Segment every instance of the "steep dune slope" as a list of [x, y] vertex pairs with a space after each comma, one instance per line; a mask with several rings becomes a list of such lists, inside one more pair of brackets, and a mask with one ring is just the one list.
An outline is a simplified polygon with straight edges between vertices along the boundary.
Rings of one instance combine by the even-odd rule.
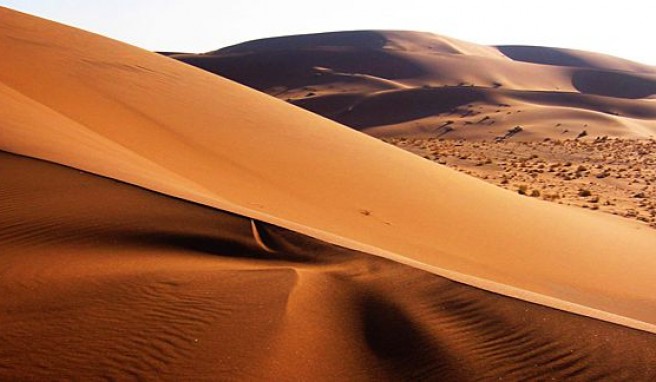
[[[554, 48], [511, 46], [487, 47], [427, 33], [383, 31], [355, 31], [281, 37], [247, 42], [204, 54], [171, 54], [174, 58], [255, 88], [374, 136], [434, 136], [486, 139], [502, 136], [508, 130], [520, 124], [525, 131], [514, 139], [574, 138], [584, 130], [590, 136], [624, 136], [636, 138], [654, 136], [656, 107], [652, 96], [656, 93], [656, 68], [601, 54]], [[547, 110], [554, 123], [545, 123], [541, 117]], [[390, 113], [370, 113], [371, 108], [383, 108]], [[580, 107], [591, 99], [595, 100], [592, 107]], [[414, 101], [418, 96], [425, 100], [419, 104]], [[452, 99], [444, 104], [445, 93]], [[362, 115], [366, 115], [367, 123], [361, 123]]]
[[653, 294], [655, 232], [615, 218], [527, 199], [442, 167], [263, 94], [176, 61], [88, 33], [3, 9], [0, 13], [0, 48], [8, 54], [0, 63], [2, 93], [0, 149], [70, 166], [287, 228], [335, 244], [389, 258], [492, 291], [655, 332], [656, 300]]
[[531, 46], [509, 45], [504, 45], [495, 47], [505, 55], [513, 60], [539, 64], [585, 68], [613, 71], [618, 71], [656, 74], [656, 68], [652, 66], [642, 64], [609, 55], [570, 49], [547, 47]]
[[0, 152], [0, 328], [0, 380], [9, 380], [369, 380], [479, 380], [498, 379], [650, 380], [656, 378], [656, 336], [647, 333], [490, 293], [384, 259], [334, 246], [287, 230], [50, 163]]

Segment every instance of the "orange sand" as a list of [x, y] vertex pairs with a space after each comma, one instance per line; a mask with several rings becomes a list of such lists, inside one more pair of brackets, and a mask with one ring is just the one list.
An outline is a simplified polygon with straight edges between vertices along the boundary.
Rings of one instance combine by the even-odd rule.
[[[517, 374], [517, 378], [603, 376], [646, 378], [653, 376], [656, 299], [653, 294], [655, 231], [621, 219], [521, 197], [413, 155], [348, 128], [209, 73], [115, 41], [5, 9], [0, 9], [0, 49], [7, 54], [0, 61], [0, 150], [34, 159], [2, 154], [2, 212], [0, 287], [11, 297], [2, 303], [3, 346], [0, 371], [11, 379], [98, 376], [121, 378], [159, 375], [163, 378], [250, 379], [274, 375], [282, 379], [335, 378], [416, 378], [475, 379]], [[108, 178], [76, 173], [73, 168]]]
[[[462, 380], [511, 379], [649, 380], [656, 377], [656, 335], [490, 293], [391, 261], [330, 245], [283, 229], [46, 162], [0, 153], [0, 286], [3, 297], [0, 301], [0, 380], [277, 380]], [[256, 225], [259, 238], [270, 250], [261, 247], [251, 226]]]

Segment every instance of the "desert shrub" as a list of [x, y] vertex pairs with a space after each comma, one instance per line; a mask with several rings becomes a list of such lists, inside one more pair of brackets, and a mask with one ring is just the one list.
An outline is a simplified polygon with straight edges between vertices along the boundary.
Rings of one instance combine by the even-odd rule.
[[592, 195], [591, 191], [590, 191], [586, 189], [580, 189], [578, 193], [579, 196], [582, 197], [588, 197]]

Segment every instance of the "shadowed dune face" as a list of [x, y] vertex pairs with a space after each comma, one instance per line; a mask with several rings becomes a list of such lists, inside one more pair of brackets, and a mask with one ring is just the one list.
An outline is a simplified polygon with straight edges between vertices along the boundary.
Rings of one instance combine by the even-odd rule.
[[[385, 91], [367, 96], [363, 96], [354, 104], [333, 117], [336, 121], [359, 130], [384, 124], [395, 124], [442, 114], [447, 115], [451, 113], [455, 114], [458, 108], [474, 103], [486, 102], [488, 99], [486, 91], [476, 91], [476, 89], [450, 88], [409, 89]], [[294, 104], [315, 112], [321, 110], [321, 99], [310, 98], [293, 102]]]
[[[408, 78], [419, 76], [424, 72], [420, 66], [382, 50], [362, 50], [358, 49], [322, 47], [309, 50], [281, 50], [267, 51], [266, 58], [252, 52], [248, 52], [237, 54], [229, 54], [221, 60], [216, 60], [213, 56], [199, 55], [173, 55], [182, 61], [206, 70], [217, 73], [236, 82], [244, 83], [259, 90], [323, 85], [332, 83], [336, 79], [328, 75], [323, 75], [315, 69], [326, 66], [335, 71], [349, 73], [356, 73], [389, 79]], [[289, 60], [292, 55], [294, 60]]]
[[0, 299], [0, 380], [157, 378], [163, 380], [321, 379], [376, 380], [474, 380], [497, 379], [650, 380], [656, 377], [656, 336], [646, 333], [490, 293], [394, 262], [336, 246], [251, 219], [194, 204], [54, 164], [0, 152], [0, 289], [4, 298]]
[[650, 76], [627, 73], [616, 72], [586, 71], [576, 71], [573, 75], [572, 81], [574, 86], [582, 93], [595, 94], [609, 97], [635, 99], [646, 98], [656, 94], [656, 76]]
[[[499, 117], [517, 113], [518, 109], [510, 105], [523, 104], [522, 109], [556, 107], [561, 108], [575, 108], [581, 112], [591, 112], [587, 122], [599, 124], [595, 119], [610, 115], [615, 116], [621, 115], [629, 118], [649, 120], [656, 120], [656, 109], [651, 101], [633, 102], [625, 100], [613, 100], [593, 95], [595, 88], [600, 93], [604, 91], [616, 91], [619, 87], [605, 87], [586, 78], [580, 85], [588, 87], [588, 94], [567, 93], [550, 91], [538, 91], [498, 90], [482, 87], [439, 87], [417, 88], [381, 91], [373, 94], [337, 94], [321, 97], [312, 97], [291, 101], [295, 105], [327, 117], [358, 130], [378, 135], [375, 128], [383, 126], [397, 126], [431, 118], [430, 122], [423, 125], [422, 135], [430, 136], [439, 133], [441, 128], [449, 126], [449, 132], [453, 131], [459, 119], [466, 119], [465, 123], [468, 128], [459, 135], [440, 134], [439, 137], [474, 137], [479, 131], [490, 132]], [[628, 94], [637, 94], [641, 88], [625, 88], [622, 98], [629, 98]], [[480, 110], [491, 104], [496, 110], [485, 113]], [[394, 128], [388, 128], [386, 136], [395, 136]], [[567, 123], [567, 117], [553, 120], [561, 124]], [[529, 139], [536, 139], [542, 137], [539, 131]], [[649, 84], [643, 84], [645, 90]]]
[[498, 46], [497, 48], [504, 54], [514, 60], [546, 65], [596, 68], [595, 66], [578, 56], [561, 50], [543, 47], [523, 46]]
[[612, 71], [626, 71], [650, 73], [656, 73], [656, 68], [616, 57], [600, 54], [575, 50], [558, 48], [531, 46], [508, 45], [496, 47], [499, 51], [513, 60], [539, 64], [558, 66], [567, 66]]
[[[656, 68], [609, 56], [567, 49], [523, 46], [486, 47], [426, 33], [383, 31], [354, 31], [280, 37], [247, 42], [204, 54], [178, 54], [171, 57], [239, 82], [374, 136], [411, 136], [480, 139], [494, 139], [520, 124], [524, 132], [515, 139], [574, 138], [584, 130], [589, 137], [608, 136], [643, 138], [656, 136], [656, 103], [646, 99], [654, 94]], [[570, 128], [557, 131], [535, 123], [550, 107], [553, 120]], [[558, 98], [558, 108], [552, 108], [554, 102], [538, 103], [526, 101], [541, 92], [555, 93], [549, 99]], [[478, 109], [456, 116], [451, 108], [476, 100]], [[484, 130], [471, 125], [484, 118], [486, 122]], [[601, 114], [610, 114], [609, 123], [600, 123]], [[602, 96], [591, 107], [588, 99], [593, 96]], [[421, 92], [427, 88], [448, 88], [441, 91]], [[510, 110], [500, 110], [499, 105], [507, 105]], [[449, 130], [439, 129], [448, 122]], [[629, 111], [637, 108], [643, 111], [636, 113]], [[508, 97], [507, 91], [512, 91], [514, 96]]]

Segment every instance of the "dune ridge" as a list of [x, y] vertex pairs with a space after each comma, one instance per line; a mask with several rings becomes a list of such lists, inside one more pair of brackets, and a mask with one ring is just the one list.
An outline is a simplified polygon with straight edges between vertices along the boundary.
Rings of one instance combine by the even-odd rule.
[[[171, 54], [173, 58], [234, 80], [377, 137], [440, 137], [456, 139], [495, 139], [518, 125], [524, 129], [512, 139], [518, 140], [553, 139], [572, 139], [584, 131], [591, 138], [599, 136], [641, 138], [656, 137], [655, 110], [656, 68], [611, 56], [569, 49], [517, 46], [483, 46], [429, 33], [402, 31], [348, 31], [281, 37], [250, 41], [202, 54]], [[541, 119], [545, 106], [559, 105], [558, 109], [550, 108], [550, 124]], [[391, 113], [370, 113], [371, 109], [395, 111]], [[445, 93], [450, 95], [450, 102], [445, 102]], [[601, 117], [610, 123], [598, 123]]]
[[[4, 9], [0, 13], [0, 48], [12, 54], [0, 63], [3, 101], [1, 150], [52, 161], [284, 227], [326, 241], [416, 266], [481, 288], [656, 333], [656, 302], [650, 291], [653, 278], [653, 250], [656, 238], [651, 230], [618, 219], [525, 199], [416, 157], [347, 128], [198, 69], [107, 39]], [[607, 279], [615, 281], [612, 287], [605, 287]], [[38, 70], [47, 62], [50, 71]], [[595, 272], [585, 272], [594, 264]]]

